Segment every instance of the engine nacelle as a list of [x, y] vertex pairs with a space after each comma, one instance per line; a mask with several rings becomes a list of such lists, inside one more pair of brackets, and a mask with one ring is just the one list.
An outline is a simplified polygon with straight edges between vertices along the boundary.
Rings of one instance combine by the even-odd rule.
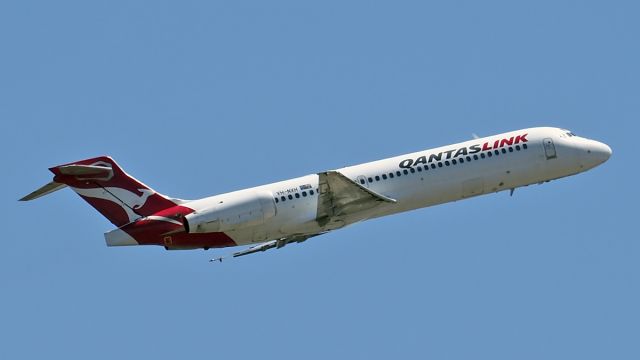
[[233, 199], [226, 199], [206, 209], [196, 211], [183, 217], [183, 223], [186, 233], [193, 233], [225, 232], [263, 224], [268, 219], [276, 216], [276, 206], [271, 192], [266, 191], [234, 195]]

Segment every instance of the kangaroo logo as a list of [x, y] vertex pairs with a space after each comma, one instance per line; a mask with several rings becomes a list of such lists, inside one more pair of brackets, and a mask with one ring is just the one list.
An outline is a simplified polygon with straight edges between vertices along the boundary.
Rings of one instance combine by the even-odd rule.
[[72, 188], [75, 192], [82, 196], [90, 198], [95, 198], [107, 200], [115, 203], [121, 207], [126, 213], [130, 222], [134, 221], [141, 216], [133, 211], [142, 208], [145, 204], [148, 198], [156, 192], [149, 189], [138, 189], [143, 195], [138, 195], [128, 190], [116, 187], [106, 187], [104, 188], [91, 188], [87, 189], [79, 188]]

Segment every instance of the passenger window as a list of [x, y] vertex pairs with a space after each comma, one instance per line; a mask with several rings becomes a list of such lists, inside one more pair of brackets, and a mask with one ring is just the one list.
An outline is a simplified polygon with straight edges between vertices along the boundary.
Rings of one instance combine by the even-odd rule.
[[512, 147], [509, 147], [508, 150], [509, 152], [513, 152], [514, 151]]
[[294, 199], [293, 198], [293, 197], [290, 193], [288, 196], [289, 201], [290, 200]]
[[380, 181], [380, 176], [376, 175], [375, 178], [376, 181]]
[[473, 154], [475, 155], [473, 155], [474, 160], [478, 160], [478, 155]]
[[[436, 167], [436, 165], [432, 163], [431, 166], [432, 169], [435, 169]], [[440, 167], [442, 166], [441, 164]]]
[[492, 152], [488, 152], [487, 155], [488, 157], [492, 157], [493, 155], [493, 153]]
[[295, 197], [298, 198], [300, 198], [300, 194], [299, 193], [295, 193]]
[[418, 172], [421, 172], [422, 170], [422, 166], [421, 168], [420, 166], [416, 168]]
[[281, 201], [285, 202], [284, 201], [287, 199], [283, 196], [281, 196]]
[[311, 190], [309, 191], [310, 195], [314, 195], [314, 190]]
[[277, 202], [278, 204], [279, 200], [276, 196], [275, 201], [276, 204]]
[[515, 147], [517, 151], [520, 151], [521, 150], [520, 145], [516, 145]]
[[483, 159], [486, 157], [484, 153], [481, 153], [480, 157]]
[[464, 159], [462, 158], [460, 158], [459, 161], [460, 163], [464, 163]]
[[369, 183], [372, 183], [373, 181], [373, 180], [370, 176], [368, 179]]
[[466, 157], [467, 162], [471, 162], [471, 157], [469, 156]]
[[450, 162], [447, 160], [446, 159], [445, 164], [446, 166], [450, 166]]
[[500, 150], [495, 150], [494, 152], [496, 156], [498, 156], [500, 152], [498, 151]]
[[389, 177], [392, 178], [394, 178], [394, 174], [393, 173], [389, 173]]
[[506, 154], [507, 150], [505, 148], [501, 148], [503, 149], [501, 150], [503, 154]]
[[408, 175], [408, 170], [406, 169], [404, 170], [403, 171], [404, 175]]
[[382, 174], [382, 177], [385, 181], [387, 179], [387, 175], [386, 174]]
[[528, 147], [528, 145], [526, 144], [524, 144], [522, 145], [523, 149], [527, 149]]
[[365, 180], [361, 178], [360, 181], [360, 182], [363, 186], [365, 184]]
[[306, 197], [307, 195], [306, 191], [303, 191], [302, 194], [303, 197]]
[[457, 163], [456, 159], [452, 159], [452, 164], [454, 165], [458, 164]]
[[440, 168], [444, 166], [443, 165], [440, 161], [438, 164], [438, 168], [439, 166]]
[[396, 171], [396, 176], [400, 177], [401, 176], [401, 172], [400, 171]]
[[414, 168], [410, 168], [410, 172], [413, 173], [415, 173], [416, 170]]

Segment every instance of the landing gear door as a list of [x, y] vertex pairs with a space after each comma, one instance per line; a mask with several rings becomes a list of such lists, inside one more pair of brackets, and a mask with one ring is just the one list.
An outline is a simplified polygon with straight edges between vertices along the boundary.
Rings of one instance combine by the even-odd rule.
[[545, 153], [547, 160], [556, 158], [557, 156], [555, 147], [552, 139], [550, 138], [547, 138], [543, 139], [543, 145]]

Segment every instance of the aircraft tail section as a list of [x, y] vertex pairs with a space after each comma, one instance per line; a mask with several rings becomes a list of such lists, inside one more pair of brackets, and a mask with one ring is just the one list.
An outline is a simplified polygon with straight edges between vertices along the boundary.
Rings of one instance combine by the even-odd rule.
[[149, 187], [128, 174], [111, 158], [107, 155], [56, 166], [49, 169], [54, 175], [53, 181], [19, 200], [23, 201], [32, 200], [68, 186], [114, 224], [119, 227], [134, 221], [139, 218], [151, 215], [160, 211], [177, 205], [176, 201], [158, 193]]

